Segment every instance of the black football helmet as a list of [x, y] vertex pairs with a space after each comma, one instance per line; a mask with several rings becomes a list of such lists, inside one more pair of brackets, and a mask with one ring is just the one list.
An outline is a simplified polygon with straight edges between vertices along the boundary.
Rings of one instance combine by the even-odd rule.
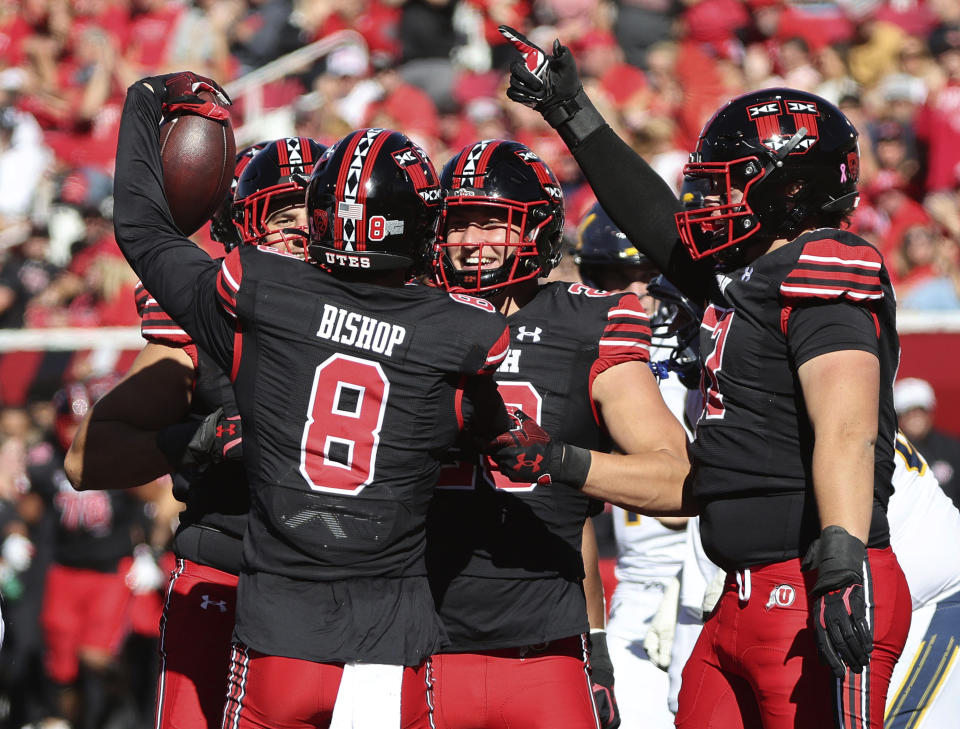
[[[449, 291], [488, 296], [509, 285], [548, 274], [561, 259], [564, 213], [562, 189], [550, 168], [526, 146], [515, 141], [483, 140], [465, 147], [445, 165], [441, 173], [441, 183], [444, 189], [444, 200], [433, 258], [434, 277], [439, 285]], [[482, 258], [478, 255], [476, 264], [459, 270], [454, 264], [448, 249], [461, 245], [448, 242], [447, 236], [453, 222], [463, 216], [478, 216], [507, 223], [505, 229], [499, 228], [483, 246], [510, 248], [503, 264], [495, 268], [484, 268]], [[510, 232], [514, 225], [520, 230], [520, 243], [511, 243]]]
[[594, 203], [582, 220], [577, 230], [577, 244], [574, 254], [574, 261], [578, 267], [582, 281], [593, 288], [603, 288], [598, 282], [598, 278], [603, 272], [624, 267], [631, 267], [652, 264], [649, 258], [640, 252], [612, 220], [599, 203]]
[[307, 204], [309, 235], [308, 257], [314, 262], [332, 270], [383, 270], [422, 267], [435, 235], [442, 194], [435, 169], [424, 151], [404, 134], [392, 130], [372, 128], [354, 131], [330, 147], [316, 166], [307, 189]]
[[306, 238], [306, 228], [285, 228], [281, 230], [270, 229], [266, 222], [270, 215], [283, 208], [304, 203], [305, 187], [315, 165], [326, 149], [323, 145], [304, 137], [287, 137], [270, 142], [249, 161], [239, 177], [234, 197], [233, 216], [243, 244], [256, 244], [271, 233], [279, 233]]
[[[698, 389], [700, 380], [699, 345], [699, 331], [703, 313], [702, 309], [685, 296], [660, 273], [649, 282], [647, 289], [650, 295], [657, 299], [657, 308], [650, 320], [651, 334], [651, 344], [655, 347], [670, 347], [670, 354], [663, 364], [667, 372], [675, 372], [683, 385], [688, 389]], [[661, 365], [658, 362], [651, 365]]]
[[[675, 215], [679, 233], [694, 261], [744, 243], [790, 239], [809, 227], [837, 226], [859, 201], [857, 186], [860, 165], [857, 129], [835, 105], [814, 94], [787, 88], [773, 88], [749, 93], [734, 99], [718, 111], [702, 130], [697, 146], [685, 168], [681, 195], [683, 210]], [[733, 249], [725, 257], [738, 257]]]
[[235, 194], [239, 178], [245, 168], [254, 155], [266, 146], [268, 142], [259, 142], [244, 148], [239, 151], [236, 156], [234, 175], [229, 192], [218, 209], [210, 219], [210, 235], [213, 240], [222, 244], [227, 252], [228, 252], [241, 243], [240, 232], [234, 222], [233, 210]]

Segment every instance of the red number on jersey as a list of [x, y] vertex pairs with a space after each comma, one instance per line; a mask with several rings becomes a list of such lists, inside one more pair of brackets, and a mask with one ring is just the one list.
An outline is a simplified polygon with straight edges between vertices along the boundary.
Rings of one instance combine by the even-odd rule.
[[[542, 415], [542, 398], [530, 382], [498, 382], [498, 389], [506, 405], [517, 407], [530, 417], [539, 423]], [[489, 483], [499, 490], [508, 491], [531, 491], [538, 485], [534, 483], [518, 483], [511, 481], [499, 471], [495, 463], [488, 457], [484, 459], [486, 467], [484, 471], [484, 476]]]
[[112, 522], [112, 507], [109, 495], [101, 491], [90, 491], [76, 492], [69, 486], [57, 493], [54, 499], [61, 523], [64, 528], [71, 531], [81, 529], [97, 532], [107, 532]]
[[496, 311], [496, 309], [492, 303], [484, 299], [460, 293], [451, 293], [447, 294], [455, 301], [472, 306], [485, 311], [492, 312]]
[[588, 297], [593, 298], [606, 297], [614, 295], [604, 290], [589, 287], [584, 284], [578, 282], [570, 285], [568, 289], [569, 293], [574, 294], [582, 294]]
[[379, 437], [389, 393], [389, 382], [379, 363], [343, 354], [334, 354], [317, 367], [302, 441], [300, 471], [312, 490], [354, 496], [373, 480]]
[[719, 391], [718, 374], [721, 369], [724, 346], [734, 315], [734, 308], [726, 309], [710, 304], [704, 314], [701, 326], [706, 328], [712, 332], [711, 339], [715, 345], [704, 361], [704, 376], [701, 386], [704, 398], [704, 409], [702, 417], [709, 419], [718, 419], [723, 417], [725, 410], [722, 396]]

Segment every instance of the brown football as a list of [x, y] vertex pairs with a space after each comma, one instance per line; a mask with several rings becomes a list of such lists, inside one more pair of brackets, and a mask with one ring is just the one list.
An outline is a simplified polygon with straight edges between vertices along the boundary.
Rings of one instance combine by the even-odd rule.
[[[163, 167], [165, 195], [175, 222], [184, 235], [191, 235], [201, 227], [219, 207], [230, 189], [235, 163], [235, 139], [230, 121], [220, 122], [198, 115], [182, 112], [163, 119], [160, 129], [161, 159]], [[201, 98], [210, 98], [209, 92], [201, 92]]]

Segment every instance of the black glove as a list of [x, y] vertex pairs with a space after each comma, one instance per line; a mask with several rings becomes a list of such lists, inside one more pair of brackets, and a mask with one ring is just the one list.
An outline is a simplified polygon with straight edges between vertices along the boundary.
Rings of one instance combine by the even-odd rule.
[[203, 420], [175, 424], [162, 429], [157, 433], [156, 442], [158, 447], [175, 470], [190, 467], [204, 468], [208, 466], [242, 458], [242, 428], [239, 415], [224, 417], [222, 407], [208, 414]]
[[538, 111], [551, 126], [557, 130], [568, 146], [572, 149], [590, 134], [605, 123], [584, 92], [572, 53], [556, 39], [554, 43], [553, 54], [549, 56], [517, 31], [508, 26], [500, 25], [499, 32], [512, 43], [523, 56], [523, 60], [514, 62], [511, 66], [510, 86], [506, 93], [509, 98]]
[[847, 668], [859, 674], [868, 663], [873, 646], [872, 629], [867, 622], [863, 583], [863, 565], [866, 559], [866, 546], [840, 526], [828, 526], [810, 546], [802, 563], [802, 570], [816, 569], [819, 574], [812, 593], [814, 598], [811, 608], [817, 646], [821, 660], [829, 666], [838, 678], [844, 678]]
[[532, 419], [520, 410], [508, 407], [508, 413], [513, 422], [512, 427], [489, 442], [484, 450], [494, 460], [501, 472], [514, 482], [538, 483], [543, 485], [558, 482], [580, 489], [585, 482], [591, 463], [591, 455], [589, 450], [569, 445], [554, 439]]
[[[225, 91], [213, 80], [187, 71], [173, 73], [142, 79], [141, 83], [149, 86], [162, 105], [162, 109], [165, 114], [176, 112], [187, 112], [200, 115], [218, 121], [224, 121], [230, 118], [230, 112], [224, 107], [231, 105], [231, 100]], [[212, 100], [199, 97], [200, 92], [207, 92], [213, 96]]]
[[620, 726], [621, 721], [614, 691], [614, 672], [608, 651], [605, 632], [601, 631], [590, 632], [590, 659], [592, 692], [600, 723], [601, 729], [615, 729]]

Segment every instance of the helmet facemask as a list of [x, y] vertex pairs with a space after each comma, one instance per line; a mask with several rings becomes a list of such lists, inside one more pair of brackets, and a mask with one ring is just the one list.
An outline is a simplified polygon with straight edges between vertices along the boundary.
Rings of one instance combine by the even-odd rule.
[[[451, 292], [488, 296], [510, 285], [545, 275], [558, 263], [559, 255], [542, 255], [538, 243], [544, 230], [555, 218], [544, 205], [545, 201], [523, 203], [498, 197], [465, 194], [459, 189], [446, 197], [441, 212], [434, 259], [435, 276], [442, 287]], [[468, 241], [456, 233], [476, 228]], [[455, 240], [449, 240], [453, 231]], [[499, 261], [501, 265], [490, 265]]]
[[242, 201], [242, 205], [238, 211], [241, 217], [241, 242], [246, 245], [267, 245], [292, 253], [301, 253], [305, 248], [308, 235], [305, 220], [302, 225], [290, 224], [279, 224], [268, 220], [277, 213], [298, 207], [305, 208], [305, 192], [304, 187], [294, 182], [290, 182], [266, 188], [250, 195]]
[[736, 245], [757, 234], [762, 227], [757, 214], [751, 204], [753, 187], [767, 175], [757, 156], [750, 156], [725, 162], [689, 162], [684, 168], [684, 180], [681, 192], [681, 199], [684, 209], [675, 216], [681, 239], [687, 248], [693, 260], [699, 260]]

